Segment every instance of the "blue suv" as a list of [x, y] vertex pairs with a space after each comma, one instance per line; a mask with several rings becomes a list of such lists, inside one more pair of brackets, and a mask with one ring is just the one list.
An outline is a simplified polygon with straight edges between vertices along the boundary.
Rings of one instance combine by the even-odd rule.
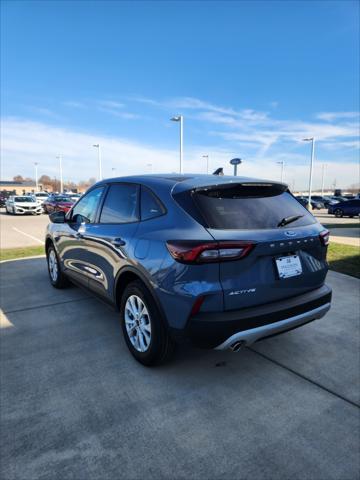
[[60, 212], [51, 213], [46, 235], [46, 251], [50, 281], [55, 288], [64, 288], [69, 280], [85, 287], [120, 310], [120, 320], [125, 340], [131, 353], [141, 364], [150, 365], [165, 362], [178, 342], [190, 342], [201, 347], [238, 351], [241, 346], [287, 331], [324, 316], [330, 307], [331, 289], [324, 283], [328, 268], [326, 258], [329, 233], [292, 195], [285, 184], [248, 178], [199, 175], [143, 175], [104, 180], [92, 186], [67, 214]]

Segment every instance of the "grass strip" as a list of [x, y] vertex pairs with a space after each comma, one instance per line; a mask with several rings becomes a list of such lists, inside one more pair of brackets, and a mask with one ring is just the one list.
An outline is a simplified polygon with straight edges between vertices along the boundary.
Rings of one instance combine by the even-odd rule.
[[12, 248], [6, 249], [0, 249], [0, 261], [4, 260], [8, 260], [26, 257], [33, 256], [41, 255], [45, 253], [44, 246], [33, 246], [29, 247]]
[[328, 250], [327, 259], [329, 263], [329, 269], [358, 278], [360, 278], [360, 249], [355, 246], [346, 245], [334, 243], [330, 243]]

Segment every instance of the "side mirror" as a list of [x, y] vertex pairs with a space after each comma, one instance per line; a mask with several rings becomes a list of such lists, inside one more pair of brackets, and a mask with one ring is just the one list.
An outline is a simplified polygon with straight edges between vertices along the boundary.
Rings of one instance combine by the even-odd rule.
[[56, 211], [58, 212], [54, 212], [49, 215], [50, 221], [53, 223], [59, 223], [57, 224], [65, 223], [65, 213], [62, 211]]

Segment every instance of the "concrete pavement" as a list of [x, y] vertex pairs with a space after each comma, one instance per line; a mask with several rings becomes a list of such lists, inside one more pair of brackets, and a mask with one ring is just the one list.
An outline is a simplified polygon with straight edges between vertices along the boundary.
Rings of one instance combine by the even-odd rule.
[[323, 319], [235, 354], [228, 352], [204, 351], [181, 347], [171, 364], [149, 370], [136, 363], [128, 353], [118, 323], [118, 314], [76, 287], [58, 292], [49, 285], [44, 259], [35, 259], [1, 264], [1, 303], [5, 313], [1, 331], [1, 479], [136, 479], [140, 478], [213, 479], [357, 479], [359, 474], [359, 280], [332, 272], [327, 279], [334, 290], [333, 309]]
[[[46, 227], [49, 221], [48, 215], [34, 216], [24, 216], [6, 215], [5, 209], [0, 209], [0, 248], [12, 248], [39, 245], [43, 244]], [[333, 241], [353, 245], [357, 245], [356, 241], [359, 236], [359, 229], [349, 228], [349, 234], [345, 233], [343, 236], [338, 229], [331, 229], [331, 237]], [[345, 229], [347, 223], [353, 223], [357, 221], [356, 219], [342, 218], [336, 218], [327, 214], [325, 210], [313, 212], [317, 218], [321, 223], [342, 224]], [[341, 240], [345, 238], [344, 242], [339, 240], [341, 235]], [[354, 237], [354, 240], [350, 239], [350, 237]]]

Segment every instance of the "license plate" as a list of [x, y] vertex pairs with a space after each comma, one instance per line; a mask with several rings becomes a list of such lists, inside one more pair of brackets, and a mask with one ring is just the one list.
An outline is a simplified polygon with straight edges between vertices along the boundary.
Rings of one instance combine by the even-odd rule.
[[302, 268], [299, 256], [297, 255], [290, 255], [292, 256], [281, 257], [276, 259], [276, 263], [278, 272], [280, 278], [283, 279], [299, 275], [302, 273]]

